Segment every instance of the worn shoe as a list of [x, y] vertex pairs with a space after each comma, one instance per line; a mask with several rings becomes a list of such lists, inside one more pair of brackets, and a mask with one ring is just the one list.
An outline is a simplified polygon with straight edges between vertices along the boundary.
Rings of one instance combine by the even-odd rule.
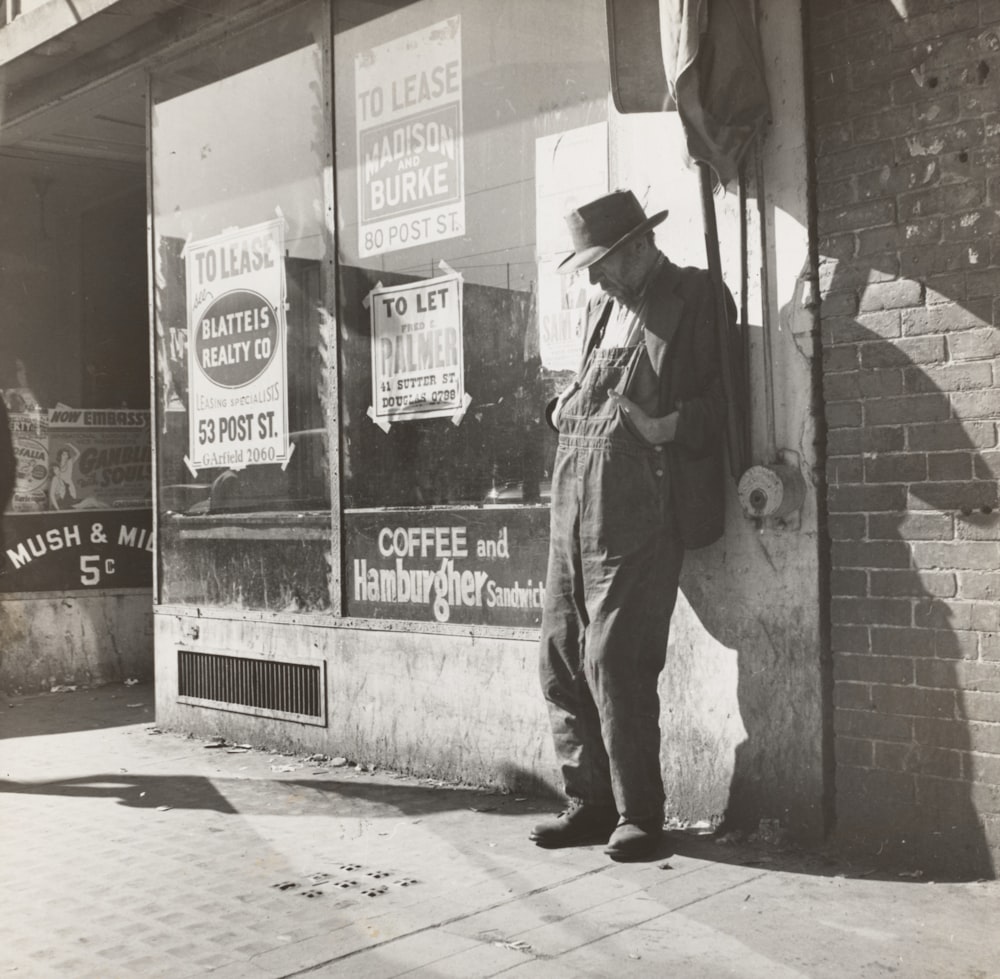
[[607, 843], [618, 821], [618, 813], [614, 807], [577, 804], [555, 816], [538, 824], [530, 831], [529, 838], [540, 847], [552, 848]]
[[652, 856], [656, 851], [662, 835], [662, 819], [631, 821], [623, 817], [611, 835], [604, 852], [612, 859], [618, 861], [640, 860]]

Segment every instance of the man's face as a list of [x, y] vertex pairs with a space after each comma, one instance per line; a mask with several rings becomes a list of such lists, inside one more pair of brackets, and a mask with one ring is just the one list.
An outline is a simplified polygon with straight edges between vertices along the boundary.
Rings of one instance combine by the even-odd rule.
[[602, 291], [617, 301], [626, 304], [633, 300], [636, 292], [638, 272], [631, 247], [626, 246], [617, 250], [590, 266], [589, 271], [590, 282], [600, 287]]

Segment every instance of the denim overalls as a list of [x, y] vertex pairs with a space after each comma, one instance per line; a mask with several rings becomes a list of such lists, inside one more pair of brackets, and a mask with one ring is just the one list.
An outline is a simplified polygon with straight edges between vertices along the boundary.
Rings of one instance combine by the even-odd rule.
[[634, 821], [662, 819], [664, 799], [659, 753], [660, 743], [658, 677], [664, 665], [670, 622], [684, 550], [674, 526], [664, 448], [653, 448], [632, 430], [624, 413], [607, 397], [609, 387], [633, 398], [637, 371], [653, 372], [640, 331], [640, 341], [631, 347], [594, 348], [587, 358], [580, 386], [564, 403], [558, 417], [559, 439], [552, 480], [550, 551], [541, 636], [540, 674], [567, 796], [584, 804], [616, 807], [620, 815]]

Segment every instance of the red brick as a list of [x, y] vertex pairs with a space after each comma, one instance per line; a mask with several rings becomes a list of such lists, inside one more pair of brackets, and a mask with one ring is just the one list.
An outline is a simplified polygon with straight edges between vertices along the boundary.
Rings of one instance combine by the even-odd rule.
[[956, 392], [951, 394], [950, 399], [956, 416], [961, 419], [1000, 418], [1000, 390], [993, 389], [987, 391], [965, 392]]
[[875, 683], [897, 685], [913, 685], [916, 676], [914, 661], [908, 658], [895, 658], [867, 655], [857, 655], [835, 654], [834, 659], [834, 678], [838, 682]]
[[880, 656], [931, 657], [938, 656], [942, 646], [942, 637], [933, 629], [875, 627], [870, 630], [871, 654]]
[[958, 422], [951, 424], [908, 425], [906, 431], [907, 447], [914, 451], [934, 451], [964, 449], [986, 449], [995, 447], [997, 443], [996, 426], [985, 422]]
[[[1000, 693], [1000, 664], [994, 662], [958, 661], [924, 660], [917, 664], [916, 681], [920, 686], [956, 689], [963, 693], [974, 692], [994, 694]], [[963, 709], [963, 701], [959, 699], [959, 715]], [[1000, 716], [992, 720], [1000, 721]]]
[[901, 323], [899, 311], [886, 311], [855, 316], [822, 316], [821, 329], [824, 345], [851, 344], [881, 340], [892, 340], [901, 337]]
[[[988, 269], [973, 270], [963, 273], [965, 278], [967, 297], [972, 298], [985, 298], [991, 301], [1000, 291], [1000, 269], [992, 268]], [[954, 296], [955, 299], [962, 299], [964, 296]], [[981, 314], [984, 320], [986, 314]]]
[[866, 520], [865, 515], [838, 514], [829, 516], [827, 522], [827, 530], [831, 540], [850, 541], [858, 541], [866, 536]]
[[874, 760], [874, 745], [869, 741], [851, 738], [837, 737], [835, 743], [835, 754], [839, 763], [848, 766], [865, 768], [872, 767]]
[[855, 119], [853, 123], [853, 130], [856, 142], [858, 144], [901, 136], [912, 131], [915, 123], [913, 105], [899, 107], [890, 107], [883, 111]]
[[903, 394], [903, 372], [897, 369], [873, 371], [857, 371], [850, 373], [840, 373], [824, 377], [824, 396], [827, 401], [857, 400], [867, 397], [883, 397]]
[[817, 228], [820, 234], [828, 234], [848, 231], [852, 232], [864, 229], [893, 224], [896, 219], [896, 209], [894, 200], [875, 200], [819, 212]]
[[956, 695], [954, 691], [929, 688], [906, 687], [882, 685], [873, 685], [870, 691], [871, 700], [879, 711], [895, 715], [909, 716], [954, 717], [956, 708]]
[[828, 505], [831, 512], [858, 512], [903, 511], [906, 507], [907, 490], [903, 485], [885, 484], [877, 486], [850, 486], [830, 487], [828, 491]]
[[[855, 234], [825, 235], [818, 241], [818, 251], [821, 258], [830, 262], [836, 262], [850, 260], [855, 256], [857, 248], [857, 238]], [[821, 282], [825, 281], [824, 272], [821, 266]]]
[[967, 691], [962, 694], [962, 713], [968, 720], [994, 722], [1000, 720], [1000, 693], [988, 692]]
[[992, 633], [980, 635], [980, 644], [979, 648], [980, 656], [983, 661], [995, 662], [1000, 660], [1000, 635]]
[[[813, 68], [817, 71], [826, 71], [841, 65], [850, 65], [855, 61], [872, 58], [877, 59], [888, 55], [890, 40], [886, 32], [873, 30], [866, 33], [859, 34], [853, 26], [850, 34], [837, 40], [832, 40], [818, 47], [814, 52]], [[878, 104], [878, 100], [873, 99], [872, 104]], [[881, 99], [884, 101], [884, 92]]]
[[928, 277], [925, 283], [926, 301], [929, 306], [944, 302], [960, 301], [968, 296], [967, 279], [976, 273], [972, 271], [960, 271], [941, 275], [935, 275]]
[[911, 546], [912, 559], [915, 566], [921, 568], [933, 568], [992, 571], [1000, 566], [1000, 546], [995, 542], [914, 542]]
[[920, 337], [901, 340], [894, 343], [871, 343], [863, 345], [861, 352], [861, 364], [863, 369], [875, 369], [893, 367], [908, 367], [913, 364], [940, 363], [945, 360], [945, 341], [943, 337]]
[[869, 528], [869, 537], [873, 540], [951, 540], [954, 535], [954, 521], [951, 515], [921, 512], [890, 516], [882, 514], [873, 515], [868, 518]]
[[841, 625], [834, 624], [831, 629], [831, 648], [837, 652], [865, 654], [871, 650], [868, 637], [869, 631], [866, 627]]
[[842, 816], [850, 816], [864, 824], [872, 818], [868, 808], [874, 804], [890, 813], [895, 812], [897, 823], [899, 813], [909, 812], [915, 802], [915, 784], [912, 776], [838, 765], [836, 773], [836, 789], [840, 799], [850, 799], [850, 805], [841, 807]]
[[[914, 218], [938, 214], [946, 216], [980, 207], [984, 204], [985, 192], [985, 184], [974, 182], [969, 184], [940, 186], [902, 194], [899, 198], [899, 220], [903, 223]], [[933, 139], [933, 131], [924, 131], [920, 138]], [[978, 138], [982, 138], [981, 125]]]
[[945, 482], [971, 479], [973, 474], [973, 458], [970, 452], [952, 452], [950, 453], [935, 453], [927, 456], [928, 470], [928, 480]]
[[[895, 453], [867, 457], [864, 462], [864, 481], [870, 483], [905, 483], [926, 481], [928, 475], [927, 456], [919, 453]], [[910, 399], [899, 399], [905, 401]]]
[[867, 595], [867, 573], [862, 570], [847, 571], [843, 570], [834, 570], [830, 577], [830, 591], [833, 596], [850, 597], [863, 596]]
[[930, 596], [940, 598], [955, 598], [958, 590], [956, 575], [950, 572], [919, 572], [908, 570], [906, 571], [872, 571], [870, 583], [870, 595], [880, 597], [913, 597]]
[[[915, 601], [913, 612], [913, 624], [918, 627], [941, 631], [952, 634], [939, 638], [952, 645], [955, 659], [967, 655], [977, 655], [978, 643], [977, 633], [970, 633], [968, 644], [963, 648], [959, 631], [967, 631], [971, 629], [972, 610], [970, 603], [929, 598]], [[947, 657], [949, 650], [939, 645], [935, 655]]]
[[997, 487], [995, 483], [984, 481], [962, 482], [934, 482], [910, 484], [908, 491], [907, 509], [918, 509], [926, 508], [939, 510], [966, 511], [978, 510], [983, 507], [995, 507], [997, 502]]
[[949, 399], [941, 393], [921, 395], [910, 395], [892, 398], [871, 399], [863, 402], [864, 422], [865, 426], [878, 426], [896, 424], [908, 424], [947, 420], [951, 413]]
[[[914, 720], [910, 718], [889, 716], [866, 709], [862, 710], [838, 709], [834, 713], [834, 728], [839, 735], [884, 740], [898, 740], [907, 741], [911, 739]], [[916, 723], [923, 723], [923, 719], [918, 719]]]
[[[894, 47], [906, 47], [919, 44], [928, 37], [938, 37], [959, 31], [970, 30], [979, 26], [979, 3], [975, 0], [962, 3], [943, 4], [938, 0], [923, 0], [922, 4], [913, 0], [907, 0], [906, 8], [907, 16], [896, 21], [889, 29], [890, 40]], [[929, 11], [921, 15], [916, 14], [921, 8]]]
[[913, 721], [913, 737], [918, 743], [946, 748], [1000, 753], [1000, 725], [969, 723], [963, 717], [952, 719], [920, 718]]
[[985, 507], [978, 510], [957, 514], [956, 539], [974, 541], [993, 541], [1000, 540], [1000, 516], [994, 507]]
[[903, 381], [904, 389], [908, 394], [927, 393], [938, 391], [945, 392], [976, 390], [992, 388], [993, 383], [993, 365], [989, 362], [973, 362], [953, 365], [931, 366], [907, 368], [903, 373]]
[[924, 291], [922, 283], [910, 280], [897, 280], [892, 282], [874, 283], [866, 288], [861, 296], [860, 307], [862, 312], [876, 311], [887, 309], [895, 309], [917, 305], [924, 302]]
[[[857, 235], [856, 242], [857, 255], [859, 259], [867, 259], [872, 265], [876, 265], [879, 260], [878, 256], [888, 253], [896, 253], [905, 245], [905, 235], [901, 227], [896, 223], [880, 227], [861, 230]], [[898, 259], [893, 262], [893, 269], [898, 268]]]
[[924, 278], [936, 274], [972, 268], [985, 263], [988, 259], [988, 244], [979, 245], [953, 242], [901, 248], [899, 256], [899, 267], [902, 275]]
[[836, 623], [862, 625], [889, 625], [906, 626], [912, 624], [912, 602], [908, 599], [882, 598], [832, 598], [832, 618]]
[[1000, 475], [1000, 451], [992, 450], [984, 450], [973, 455], [973, 472], [976, 479], [997, 479]]
[[853, 710], [870, 711], [874, 710], [871, 699], [870, 690], [870, 685], [865, 683], [851, 683], [840, 681], [834, 686], [834, 707], [839, 710]]
[[[982, 635], [983, 632], [1000, 632], [1000, 607], [994, 602], [973, 602], [972, 629], [979, 633], [981, 649], [985, 648], [986, 643], [990, 637]], [[980, 653], [984, 660], [991, 658], [984, 653]]]
[[913, 744], [883, 743], [875, 744], [875, 768], [886, 771], [911, 773], [934, 777], [959, 779], [964, 777], [965, 764], [965, 755], [957, 751], [951, 751]]
[[1000, 600], [1000, 573], [994, 572], [963, 572], [958, 575], [958, 590], [957, 597], [966, 600]]
[[856, 346], [843, 345], [824, 349], [822, 363], [825, 376], [839, 371], [852, 371], [857, 369], [860, 361], [859, 352]]
[[[895, 160], [895, 148], [892, 140], [885, 140], [837, 153], [832, 153], [816, 160], [816, 168], [817, 180], [822, 181], [841, 178], [846, 175], [859, 174], [892, 164]], [[850, 105], [844, 105], [836, 112], [828, 111], [837, 100], [830, 100], [831, 105], [817, 107], [818, 119], [825, 123], [835, 123], [851, 118], [854, 107]]]
[[846, 402], [825, 406], [825, 418], [828, 428], [833, 429], [844, 427], [854, 428], [860, 426], [862, 422], [862, 408], [860, 402]]
[[829, 460], [827, 471], [827, 480], [829, 485], [858, 484], [864, 482], [863, 461], [858, 457], [834, 457]]
[[986, 236], [995, 235], [1000, 225], [1000, 219], [989, 207], [985, 207], [941, 218], [941, 235], [944, 241], [977, 241]]
[[911, 560], [910, 547], [903, 541], [858, 541], [856, 542], [835, 542], [831, 549], [831, 560], [834, 568], [889, 569], [900, 569], [909, 568]]
[[948, 350], [952, 361], [970, 361], [993, 360], [1000, 357], [1000, 333], [995, 329], [984, 329], [965, 332], [948, 337]]
[[816, 191], [816, 205], [821, 212], [852, 205], [860, 201], [854, 177], [848, 177], [843, 179], [818, 183]]
[[1000, 757], [984, 754], [968, 754], [967, 759], [967, 777], [977, 783], [983, 783], [994, 786], [1000, 785]]

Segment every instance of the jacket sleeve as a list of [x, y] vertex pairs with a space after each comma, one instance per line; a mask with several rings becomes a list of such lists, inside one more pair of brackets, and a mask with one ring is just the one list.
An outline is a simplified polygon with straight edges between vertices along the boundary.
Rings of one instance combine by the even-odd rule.
[[726, 407], [718, 339], [724, 329], [727, 336], [732, 336], [736, 313], [735, 304], [729, 291], [725, 289], [728, 323], [717, 323], [719, 313], [710, 274], [703, 270], [699, 276], [697, 297], [694, 301], [692, 332], [692, 366], [694, 377], [685, 379], [692, 383], [686, 388], [693, 394], [679, 399], [675, 406], [679, 412], [675, 441], [697, 457], [708, 455], [716, 450], [721, 443], [725, 429]]

